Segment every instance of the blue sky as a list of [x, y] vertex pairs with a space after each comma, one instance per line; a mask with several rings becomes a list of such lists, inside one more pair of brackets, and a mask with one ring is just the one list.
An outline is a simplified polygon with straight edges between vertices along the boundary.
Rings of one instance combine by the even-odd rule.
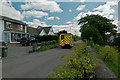
[[[92, 10], [100, 5], [102, 5], [106, 3], [104, 2], [87, 2], [83, 3], [77, 2], [58, 2], [56, 3], [60, 4], [60, 8], [64, 11], [61, 13], [55, 13], [57, 12], [53, 13], [50, 13], [50, 11], [43, 11], [46, 12], [50, 15], [48, 16], [56, 16], [60, 17], [60, 20], [55, 20], [57, 19], [53, 20], [45, 20], [45, 17], [39, 18], [30, 17], [26, 18], [26, 17], [22, 20], [25, 21], [32, 21], [34, 19], [38, 19], [42, 21], [44, 21], [49, 25], [66, 25], [67, 20], [68, 21], [72, 21], [74, 18], [75, 17], [81, 12], [86, 12], [86, 10], [92, 11]], [[17, 10], [18, 10], [22, 13], [24, 11], [23, 9], [22, 11], [20, 6], [26, 3], [22, 2], [14, 2], [12, 3], [14, 8]], [[80, 5], [86, 5], [85, 9], [81, 10], [82, 11], [77, 11], [76, 8]], [[69, 12], [69, 10], [70, 9], [73, 11]], [[30, 10], [32, 10], [31, 8]], [[26, 11], [28, 11], [27, 9]], [[41, 11], [40, 9], [39, 11]]]
[[79, 31], [80, 27], [81, 26], [76, 24], [78, 24], [78, 21], [76, 21], [82, 17], [83, 17], [87, 14], [91, 15], [92, 14], [98, 14], [113, 20], [115, 21], [113, 23], [117, 25], [118, 23], [118, 2], [117, 0], [111, 1], [113, 0], [96, 0], [98, 1], [92, 0], [64, 0], [64, 2], [61, 0], [57, 0], [57, 2], [48, 0], [34, 0], [28, 3], [29, 0], [25, 0], [22, 2], [12, 2], [11, 0], [7, 0], [7, 2], [3, 4], [2, 2], [2, 8], [3, 8], [1, 13], [2, 13], [1, 15], [17, 19], [25, 22], [32, 27], [38, 28], [36, 27], [40, 25], [44, 27], [52, 25], [54, 27], [54, 31], [58, 32], [57, 31], [65, 29], [66, 30], [71, 31], [70, 29], [72, 25], [73, 34], [76, 30], [80, 35]]

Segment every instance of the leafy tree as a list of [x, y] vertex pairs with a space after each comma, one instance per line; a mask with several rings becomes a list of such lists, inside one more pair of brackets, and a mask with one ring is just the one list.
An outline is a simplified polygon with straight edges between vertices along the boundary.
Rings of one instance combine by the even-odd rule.
[[103, 45], [103, 39], [100, 34], [98, 30], [94, 27], [86, 25], [85, 25], [81, 28], [83, 28], [81, 31], [82, 34], [81, 35], [82, 39], [85, 40], [83, 39], [91, 40], [92, 37], [93, 42], [101, 45], [102, 43]]
[[[84, 25], [92, 26], [99, 30], [98, 30], [100, 33], [103, 39], [106, 40], [106, 34], [107, 32], [110, 32], [111, 34], [116, 35], [116, 33], [118, 31], [114, 30], [114, 28], [118, 28], [116, 26], [112, 24], [112, 22], [113, 20], [107, 19], [107, 18], [99, 15], [88, 15], [78, 20], [80, 22], [78, 23], [80, 25], [81, 24], [82, 26], [81, 26], [81, 30], [80, 31], [82, 31], [85, 30], [83, 29]], [[83, 30], [82, 29], [83, 29]]]
[[66, 30], [62, 30], [61, 32], [60, 30], [58, 34], [60, 35], [62, 33], [67, 33], [67, 31]]

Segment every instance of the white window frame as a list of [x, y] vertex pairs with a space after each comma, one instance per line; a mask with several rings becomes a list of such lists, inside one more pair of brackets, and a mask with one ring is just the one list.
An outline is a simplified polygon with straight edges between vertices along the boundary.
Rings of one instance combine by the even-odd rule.
[[18, 25], [18, 30], [23, 31], [23, 25], [18, 24], [20, 25]]
[[13, 24], [10, 22], [6, 22], [6, 28], [13, 29]]

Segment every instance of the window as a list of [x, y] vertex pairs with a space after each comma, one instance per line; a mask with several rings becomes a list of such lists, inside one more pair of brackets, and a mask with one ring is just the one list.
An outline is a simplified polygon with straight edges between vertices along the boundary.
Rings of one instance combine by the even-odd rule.
[[21, 31], [23, 30], [23, 25], [18, 25], [18, 30], [22, 30]]
[[61, 35], [61, 40], [65, 39], [64, 38], [64, 35]]
[[8, 28], [12, 29], [13, 28], [13, 24], [10, 22], [6, 22], [6, 28]]

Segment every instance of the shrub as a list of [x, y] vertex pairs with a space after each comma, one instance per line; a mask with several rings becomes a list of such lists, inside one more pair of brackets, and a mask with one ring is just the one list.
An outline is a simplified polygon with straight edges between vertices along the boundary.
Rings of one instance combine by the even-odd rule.
[[87, 54], [86, 45], [85, 43], [81, 44], [78, 44], [74, 50], [71, 56], [67, 58], [65, 56], [61, 58], [68, 64], [64, 65], [58, 65], [54, 70], [56, 74], [57, 75], [49, 75], [48, 78], [73, 78], [71, 79], [75, 78], [73, 79], [86, 78], [94, 78], [95, 76], [94, 70], [95, 70], [94, 66], [92, 65], [90, 61], [91, 61], [90, 58], [91, 56], [88, 52]]
[[91, 36], [92, 38], [92, 39], [95, 44], [99, 44], [102, 45], [103, 43], [103, 39], [99, 31], [95, 28], [91, 26], [84, 26], [82, 30], [84, 31], [81, 31], [81, 37], [83, 41], [85, 39], [90, 40]]
[[118, 64], [120, 64], [118, 58], [119, 58], [119, 54], [116, 48], [115, 48], [111, 46], [103, 46], [95, 45], [94, 47], [95, 49], [98, 54], [98, 55], [110, 69], [114, 72], [117, 77], [119, 77], [120, 77], [119, 75], [120, 73], [120, 71], [117, 71], [120, 69], [120, 65]]
[[37, 44], [37, 46], [43, 46], [47, 45], [56, 44], [58, 42], [55, 40], [51, 41], [47, 41], [43, 42]]
[[50, 41], [54, 40], [58, 41], [59, 37], [60, 36], [54, 35], [44, 35], [42, 36], [38, 35], [34, 35], [36, 36], [31, 36], [37, 39], [39, 43], [45, 41]]
[[105, 47], [100, 47], [99, 52], [99, 53], [101, 56], [101, 57], [104, 61], [117, 62], [118, 60], [118, 51], [112, 47], [108, 46], [103, 46]]
[[116, 38], [115, 37], [114, 44], [115, 45], [116, 45], [120, 47], [120, 36]]

